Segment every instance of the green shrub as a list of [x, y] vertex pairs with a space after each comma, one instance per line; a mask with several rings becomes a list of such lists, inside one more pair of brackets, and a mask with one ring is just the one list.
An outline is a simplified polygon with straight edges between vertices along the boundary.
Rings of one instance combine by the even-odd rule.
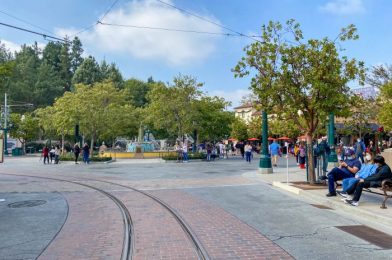
[[[206, 159], [206, 154], [202, 153], [188, 153], [188, 156], [189, 160], [196, 159]], [[177, 160], [178, 157], [176, 153], [175, 155], [165, 155], [161, 157], [163, 158], [161, 159], [170, 161], [173, 160]]]
[[[90, 161], [93, 162], [106, 162], [112, 160], [112, 157], [90, 157]], [[75, 159], [73, 154], [72, 153], [68, 153], [68, 154], [61, 156], [60, 157], [60, 161], [74, 161]], [[82, 161], [82, 157], [81, 158], [80, 156], [79, 161]]]

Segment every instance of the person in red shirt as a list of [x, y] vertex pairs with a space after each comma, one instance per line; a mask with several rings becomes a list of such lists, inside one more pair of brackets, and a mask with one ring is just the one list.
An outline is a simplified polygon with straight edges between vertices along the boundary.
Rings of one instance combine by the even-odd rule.
[[46, 163], [46, 159], [49, 165], [49, 149], [46, 145], [43, 149], [42, 153], [44, 158], [43, 162], [44, 162], [45, 165]]

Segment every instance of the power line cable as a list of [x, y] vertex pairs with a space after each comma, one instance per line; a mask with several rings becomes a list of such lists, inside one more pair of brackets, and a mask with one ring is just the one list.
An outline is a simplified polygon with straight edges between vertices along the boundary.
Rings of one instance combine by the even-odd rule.
[[253, 40], [262, 43], [262, 42], [257, 39], [254, 38], [258, 36], [254, 36], [246, 35], [242, 33], [230, 28], [218, 23], [206, 18], [176, 6], [161, 0], [155, 0], [162, 4], [178, 10], [182, 12], [195, 17], [199, 19], [212, 24], [219, 27], [241, 36], [252, 39]]
[[120, 0], [115, 0], [107, 10], [104, 14], [101, 19], [91, 25], [88, 26], [79, 31], [74, 34], [69, 37], [72, 38], [73, 38], [78, 35], [86, 31], [88, 31], [102, 21], [117, 3]]
[[0, 22], [0, 26], [1, 25], [15, 29], [23, 31], [34, 34], [42, 36], [45, 39], [49, 39], [47, 38], [53, 39], [57, 41], [68, 42], [67, 40], [63, 39], [53, 36], [30, 30], [23, 28], [8, 24]]
[[109, 26], [122, 27], [131, 28], [142, 29], [159, 30], [170, 31], [188, 33], [206, 34], [213, 35], [219, 35], [228, 36], [241, 37], [241, 35], [229, 33], [224, 33], [212, 32], [204, 31], [188, 30], [182, 29], [168, 28], [160, 27], [142, 26], [132, 25], [118, 24], [106, 23], [102, 22], [98, 22], [99, 24]]
[[104, 21], [103, 20], [106, 16], [112, 9], [117, 3], [119, 0], [115, 0], [112, 4], [104, 14], [102, 17], [99, 21], [100, 22]]
[[46, 29], [42, 27], [29, 22], [21, 18], [19, 18], [15, 16], [4, 11], [0, 10], [0, 13], [2, 13], [6, 15], [19, 21], [23, 22], [36, 28], [40, 29], [49, 33], [53, 33], [47, 29]]

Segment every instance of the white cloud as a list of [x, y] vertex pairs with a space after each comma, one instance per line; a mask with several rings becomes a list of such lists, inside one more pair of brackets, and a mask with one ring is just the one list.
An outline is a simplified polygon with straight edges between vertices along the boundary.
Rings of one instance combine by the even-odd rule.
[[225, 98], [226, 101], [230, 101], [232, 103], [231, 106], [231, 107], [235, 107], [239, 105], [243, 97], [248, 95], [252, 92], [248, 89], [236, 89], [236, 90], [229, 91], [231, 90], [215, 90], [211, 92], [207, 93], [211, 96], [217, 96]]
[[0, 39], [1, 44], [4, 44], [5, 48], [11, 52], [12, 53], [13, 53], [20, 50], [21, 48], [21, 46], [19, 44], [9, 41], [2, 39]]
[[[216, 42], [219, 36], [191, 33], [185, 33], [157, 30], [117, 27], [97, 24], [92, 31], [83, 33], [79, 35], [83, 42], [88, 46], [112, 53], [127, 54], [140, 59], [158, 60], [173, 65], [178, 65], [200, 61], [205, 59], [215, 50]], [[152, 0], [145, 0], [139, 1], [135, 0], [120, 8], [112, 11], [103, 19], [104, 23], [154, 27], [213, 32], [218, 33], [222, 32], [220, 28], [197, 18], [186, 14]], [[72, 29], [61, 28], [57, 30], [57, 35], [64, 36], [64, 34], [71, 35], [78, 30]], [[212, 17], [208, 17], [198, 14], [201, 16], [219, 23], [219, 21]]]
[[[11, 53], [18, 52], [21, 50], [21, 44], [20, 44], [13, 42], [2, 39], [0, 39], [1, 44], [4, 44], [5, 48], [11, 52]], [[37, 42], [38, 48], [40, 48], [42, 51], [45, 48], [46, 44], [47, 43]], [[26, 43], [26, 45], [31, 45], [34, 43]]]
[[364, 13], [365, 12], [365, 8], [363, 4], [363, 0], [331, 0], [324, 5], [320, 7], [321, 11], [339, 15], [348, 15]]

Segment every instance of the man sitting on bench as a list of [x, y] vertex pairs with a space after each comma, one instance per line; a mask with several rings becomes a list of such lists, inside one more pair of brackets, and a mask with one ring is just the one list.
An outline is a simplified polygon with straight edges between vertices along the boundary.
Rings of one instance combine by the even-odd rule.
[[364, 179], [360, 179], [358, 183], [349, 191], [346, 192], [350, 194], [354, 192], [354, 196], [352, 200], [346, 199], [345, 202], [352, 205], [353, 206], [358, 206], [359, 204], [359, 200], [361, 196], [363, 188], [376, 187], [380, 187], [383, 180], [392, 178], [392, 173], [390, 168], [385, 162], [385, 160], [383, 156], [378, 155], [374, 159], [374, 163], [378, 165], [378, 169], [377, 167], [376, 173]]
[[361, 166], [361, 164], [359, 160], [354, 156], [355, 152], [351, 149], [346, 149], [345, 154], [347, 159], [343, 161], [340, 161], [340, 166], [333, 169], [329, 172], [327, 176], [323, 176], [319, 179], [323, 180], [328, 179], [329, 193], [325, 195], [328, 197], [336, 196], [335, 182], [344, 179], [354, 177], [356, 173], [360, 170]]

